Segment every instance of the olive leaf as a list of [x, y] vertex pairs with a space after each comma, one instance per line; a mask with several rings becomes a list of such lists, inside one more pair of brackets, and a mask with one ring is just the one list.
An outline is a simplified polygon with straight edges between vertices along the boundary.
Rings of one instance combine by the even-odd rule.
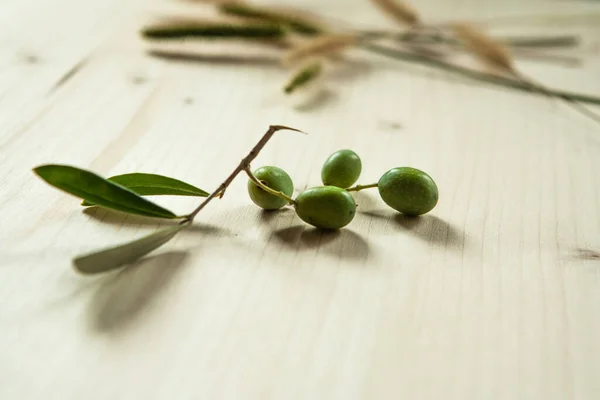
[[66, 192], [96, 205], [128, 213], [159, 218], [180, 218], [170, 211], [142, 197], [130, 190], [116, 183], [107, 180], [89, 171], [66, 165], [42, 165], [33, 170], [41, 178], [51, 185]]
[[[130, 173], [107, 178], [107, 180], [118, 184], [142, 196], [149, 195], [165, 195], [188, 196], [207, 197], [208, 193], [201, 189], [177, 179], [155, 174], [141, 173]], [[94, 204], [88, 201], [84, 201], [81, 206], [93, 206]]]
[[151, 234], [134, 241], [86, 254], [78, 257], [73, 260], [74, 269], [83, 274], [95, 274], [109, 271], [134, 262], [169, 241], [179, 232], [190, 225], [190, 223], [186, 223], [162, 229]]

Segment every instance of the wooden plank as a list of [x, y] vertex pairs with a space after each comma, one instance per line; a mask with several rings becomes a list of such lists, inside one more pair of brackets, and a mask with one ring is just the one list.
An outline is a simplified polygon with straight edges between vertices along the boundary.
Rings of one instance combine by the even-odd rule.
[[[600, 366], [600, 297], [598, 271], [600, 244], [598, 127], [558, 102], [465, 82], [429, 70], [373, 58], [356, 51], [347, 66], [329, 71], [318, 103], [297, 108], [280, 91], [289, 72], [273, 63], [273, 50], [260, 57], [246, 48], [246, 63], [227, 61], [227, 49], [211, 45], [203, 62], [171, 62], [148, 56], [135, 31], [159, 11], [178, 10], [180, 5], [157, 1], [84, 3], [67, 0], [43, 0], [37, 14], [28, 2], [8, 2], [11, 38], [19, 31], [19, 22], [34, 17], [35, 32], [46, 32], [52, 20], [77, 22], [76, 35], [68, 24], [57, 23], [54, 35], [0, 41], [11, 53], [0, 58], [10, 68], [0, 76], [0, 209], [0, 399], [172, 399], [271, 398], [326, 399], [594, 399], [600, 395], [596, 371]], [[82, 214], [77, 201], [51, 189], [33, 175], [30, 168], [45, 162], [70, 163], [107, 175], [136, 171], [161, 173], [189, 181], [208, 191], [218, 185], [270, 124], [285, 124], [305, 130], [308, 136], [282, 131], [262, 152], [254, 165], [281, 165], [294, 178], [296, 193], [319, 182], [319, 170], [327, 155], [340, 148], [354, 148], [364, 160], [363, 183], [374, 181], [390, 167], [409, 165], [428, 171], [440, 185], [440, 204], [430, 215], [416, 220], [404, 219], [388, 209], [373, 191], [356, 194], [359, 212], [351, 225], [337, 234], [323, 234], [301, 223], [292, 210], [262, 214], [247, 198], [244, 178], [237, 179], [224, 198], [203, 211], [195, 225], [147, 261], [118, 273], [94, 278], [81, 278], [70, 268], [70, 258], [79, 252], [135, 238], [158, 227], [156, 223], [99, 210]], [[526, 71], [543, 82], [599, 92], [598, 63], [591, 62], [578, 71], [523, 62]], [[432, 17], [488, 14], [470, 2], [434, 2], [423, 6]], [[376, 25], [382, 19], [364, 2], [333, 2], [322, 6], [327, 14], [338, 10]], [[44, 66], [14, 61], [16, 52], [24, 42], [44, 51]], [[158, 199], [180, 213], [193, 209], [197, 199]], [[53, 92], [53, 85], [85, 58], [85, 62]], [[301, 3], [307, 8], [323, 4], [313, 0]]]

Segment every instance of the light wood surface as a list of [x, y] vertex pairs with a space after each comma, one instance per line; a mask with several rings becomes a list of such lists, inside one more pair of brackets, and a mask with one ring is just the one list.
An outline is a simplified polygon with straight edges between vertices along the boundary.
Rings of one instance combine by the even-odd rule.
[[[600, 399], [600, 128], [556, 101], [469, 82], [424, 68], [391, 62], [356, 52], [347, 66], [329, 73], [318, 101], [300, 106], [281, 95], [281, 85], [289, 72], [245, 49], [246, 63], [227, 62], [225, 49], [209, 45], [213, 56], [197, 62], [165, 61], [148, 55], [136, 32], [140, 26], [167, 12], [200, 12], [200, 6], [178, 1], [141, 0], [1, 0], [0, 11], [0, 399], [557, 399]], [[93, 278], [81, 277], [72, 270], [69, 259], [84, 251], [132, 239], [156, 228], [156, 222], [100, 211], [82, 212], [77, 200], [49, 187], [34, 176], [30, 168], [43, 163], [68, 163], [109, 175], [135, 171], [160, 173], [180, 178], [208, 190], [215, 188], [271, 124], [287, 124], [310, 133], [306, 136], [289, 132], [278, 134], [254, 163], [282, 166], [294, 179], [297, 191], [319, 183], [320, 166], [328, 154], [340, 148], [354, 148], [364, 159], [363, 183], [373, 182], [390, 167], [409, 165], [429, 171], [440, 187], [441, 200], [432, 214], [417, 220], [405, 220], [389, 210], [373, 191], [358, 194], [359, 213], [351, 225], [337, 234], [323, 234], [304, 225], [291, 210], [263, 215], [247, 198], [244, 177], [237, 180], [224, 197], [201, 213], [194, 229], [184, 233], [144, 262], [118, 273]], [[523, 61], [519, 67], [539, 81], [566, 89], [600, 95], [599, 26], [591, 17], [575, 23], [524, 23], [517, 15], [599, 13], [595, 2], [482, 2], [474, 0], [428, 0], [416, 5], [431, 20], [507, 17], [497, 32], [581, 33], [585, 38], [580, 69]], [[389, 23], [365, 0], [295, 0], [293, 4], [374, 27]], [[180, 213], [193, 209], [197, 199], [158, 199]]]

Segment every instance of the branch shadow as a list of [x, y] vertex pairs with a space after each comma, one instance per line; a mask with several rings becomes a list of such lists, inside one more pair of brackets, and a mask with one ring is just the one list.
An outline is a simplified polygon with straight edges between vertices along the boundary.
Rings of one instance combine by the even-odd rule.
[[162, 222], [168, 225], [176, 225], [180, 222], [178, 220], [160, 219], [152, 218], [130, 214], [114, 210], [110, 210], [105, 208], [93, 206], [85, 208], [82, 212], [91, 219], [105, 224], [121, 226], [125, 224], [129, 225], [148, 226], [158, 226], [159, 223]]
[[362, 236], [348, 229], [334, 230], [323, 230], [302, 225], [298, 225], [274, 231], [273, 237], [281, 243], [298, 251], [312, 251], [317, 250], [327, 252], [331, 254], [336, 255], [343, 259], [365, 259], [369, 253], [369, 244]]
[[[158, 228], [161, 227], [175, 226], [179, 224], [181, 220], [160, 219], [145, 217], [97, 207], [88, 207], [82, 211], [86, 216], [95, 221], [105, 224], [121, 226], [125, 225], [136, 226], [149, 226]], [[224, 235], [230, 233], [229, 231], [220, 227], [215, 225], [201, 224], [196, 223], [186, 228], [186, 232], [190, 232], [208, 234], [217, 234]]]
[[151, 49], [146, 52], [149, 56], [171, 62], [188, 63], [219, 64], [233, 65], [240, 64], [264, 67], [271, 67], [280, 69], [280, 63], [278, 58], [266, 55], [246, 54], [247, 55], [227, 54], [217, 54], [203, 53], [194, 51], [172, 50], [167, 50]]
[[89, 315], [92, 328], [97, 332], [106, 333], [126, 328], [140, 319], [151, 304], [173, 281], [177, 273], [181, 271], [181, 266], [188, 257], [188, 252], [168, 252], [144, 258], [109, 277], [101, 283], [91, 299], [89, 306]]

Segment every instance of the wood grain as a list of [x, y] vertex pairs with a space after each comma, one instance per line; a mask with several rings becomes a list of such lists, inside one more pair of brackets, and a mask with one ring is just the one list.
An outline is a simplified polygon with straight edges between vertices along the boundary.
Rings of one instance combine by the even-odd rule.
[[[149, 1], [2, 0], [0, 9], [3, 31], [0, 42], [0, 372], [0, 399], [263, 399], [597, 399], [600, 395], [600, 255], [600, 133], [597, 126], [563, 105], [547, 99], [465, 81], [423, 68], [352, 53], [349, 64], [329, 72], [314, 103], [297, 104], [285, 98], [280, 89], [289, 72], [272, 62], [277, 50], [246, 49], [241, 63], [219, 45], [185, 48], [200, 58], [173, 61], [150, 56], [135, 31], [157, 15], [194, 12], [201, 6], [183, 2]], [[129, 240], [156, 229], [156, 222], [100, 210], [82, 212], [76, 200], [50, 188], [34, 176], [30, 168], [49, 161], [72, 164], [107, 175], [137, 171], [170, 175], [212, 191], [254, 144], [269, 124], [286, 124], [310, 133], [306, 136], [283, 131], [270, 142], [254, 164], [279, 165], [292, 175], [297, 192], [318, 183], [321, 164], [330, 153], [341, 148], [354, 148], [364, 160], [363, 183], [373, 182], [390, 167], [408, 165], [427, 170], [437, 181], [441, 194], [439, 206], [425, 218], [406, 219], [388, 210], [374, 191], [356, 194], [359, 212], [349, 228], [333, 234], [320, 233], [303, 224], [292, 212], [262, 213], [247, 199], [243, 177], [234, 182], [226, 196], [200, 213], [195, 227], [140, 264], [102, 277], [84, 278], [73, 272], [69, 259], [84, 251]], [[429, 1], [417, 4], [425, 19], [470, 18], [570, 11], [590, 14], [599, 10], [593, 3], [505, 2], [490, 6], [473, 1]], [[600, 94], [598, 54], [584, 53], [585, 65], [577, 70], [525, 61], [518, 66], [535, 79], [571, 90]], [[297, 1], [293, 4], [368, 25], [381, 26], [386, 20], [365, 1]], [[160, 198], [159, 202], [181, 213], [193, 209], [197, 200]], [[591, 49], [599, 28], [587, 25], [568, 28], [585, 35]], [[556, 24], [534, 28], [547, 33], [563, 32]]]

